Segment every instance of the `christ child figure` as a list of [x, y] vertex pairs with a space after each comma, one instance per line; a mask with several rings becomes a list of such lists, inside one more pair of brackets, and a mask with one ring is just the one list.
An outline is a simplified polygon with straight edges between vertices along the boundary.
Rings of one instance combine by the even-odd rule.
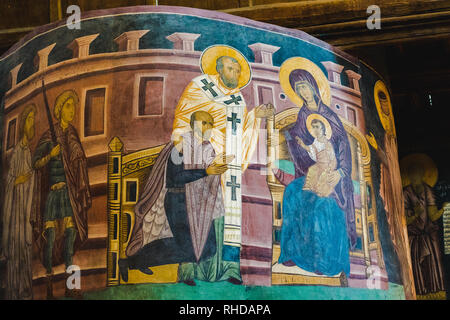
[[317, 162], [309, 168], [306, 177], [305, 184], [302, 190], [309, 190], [321, 197], [328, 197], [333, 191], [335, 187], [339, 182], [341, 176], [337, 170], [336, 172], [337, 162], [334, 150], [327, 134], [327, 129], [323, 121], [318, 119], [312, 119], [310, 127], [310, 133], [315, 139], [311, 145], [306, 145], [297, 135], [296, 139], [298, 144], [307, 151], [312, 160]]

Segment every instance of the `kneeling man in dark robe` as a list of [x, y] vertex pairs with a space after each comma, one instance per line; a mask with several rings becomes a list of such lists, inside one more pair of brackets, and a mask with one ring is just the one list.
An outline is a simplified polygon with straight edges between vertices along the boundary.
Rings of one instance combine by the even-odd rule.
[[[135, 223], [126, 252], [128, 259], [119, 259], [119, 267], [122, 278], [127, 283], [129, 269], [136, 269], [146, 274], [154, 274], [149, 267], [177, 263], [199, 263], [213, 256], [216, 252], [216, 234], [213, 220], [224, 216], [224, 208], [220, 177], [228, 168], [227, 164], [233, 160], [233, 156], [215, 155], [214, 149], [209, 141], [214, 123], [213, 117], [205, 111], [197, 111], [192, 114], [190, 123], [192, 130], [182, 135], [178, 141], [171, 142], [162, 150], [157, 159], [135, 208]], [[191, 280], [179, 279], [188, 284], [196, 284]]]

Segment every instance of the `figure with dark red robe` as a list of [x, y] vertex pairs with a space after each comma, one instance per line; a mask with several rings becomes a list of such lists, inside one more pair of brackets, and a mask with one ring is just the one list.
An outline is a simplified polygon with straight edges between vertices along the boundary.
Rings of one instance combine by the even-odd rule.
[[444, 272], [441, 252], [440, 247], [439, 227], [436, 221], [443, 215], [443, 210], [438, 210], [432, 188], [427, 183], [423, 182], [424, 170], [419, 164], [409, 166], [408, 177], [411, 183], [403, 189], [405, 201], [405, 211], [407, 222], [407, 226], [415, 286], [418, 299], [440, 299], [445, 300], [446, 296], [444, 281]]
[[[42, 261], [47, 273], [47, 298], [53, 298], [53, 288], [52, 284], [53, 266], [65, 263], [66, 269], [72, 265], [73, 256], [75, 252], [88, 238], [87, 212], [92, 203], [89, 182], [86, 157], [76, 130], [71, 124], [75, 114], [75, 109], [78, 103], [78, 98], [75, 92], [71, 90], [67, 90], [58, 96], [55, 103], [54, 116], [58, 121], [54, 126], [57, 144], [54, 144], [49, 130], [44, 133], [40, 139], [33, 157], [33, 165], [37, 172], [37, 189], [41, 193], [36, 195], [38, 200], [33, 221], [37, 236], [38, 244], [42, 254]], [[66, 296], [73, 297], [80, 297], [80, 291], [76, 289], [70, 289], [66, 287]], [[71, 274], [66, 273], [66, 278]]]

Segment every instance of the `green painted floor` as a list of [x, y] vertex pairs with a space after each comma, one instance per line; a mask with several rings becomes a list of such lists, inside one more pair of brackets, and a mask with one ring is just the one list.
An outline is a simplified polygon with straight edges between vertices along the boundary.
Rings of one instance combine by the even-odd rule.
[[169, 300], [405, 300], [403, 287], [397, 284], [389, 283], [389, 290], [378, 290], [317, 286], [274, 286], [270, 287], [234, 285], [228, 282], [212, 283], [200, 281], [196, 281], [197, 285], [192, 287], [182, 283], [170, 284], [155, 284], [125, 285], [114, 287], [110, 287], [100, 291], [84, 293], [84, 299], [105, 300], [149, 300], [156, 299], [160, 300], [164, 299]]

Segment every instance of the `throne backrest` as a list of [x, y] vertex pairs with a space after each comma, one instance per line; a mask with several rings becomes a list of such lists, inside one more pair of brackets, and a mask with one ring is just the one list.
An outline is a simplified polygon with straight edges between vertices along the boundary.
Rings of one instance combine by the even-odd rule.
[[127, 247], [135, 220], [134, 208], [139, 198], [140, 193], [159, 154], [166, 145], [162, 145], [124, 154], [123, 153], [123, 143], [118, 137], [114, 137], [109, 145], [110, 149], [108, 156], [108, 195], [107, 199], [108, 221], [107, 283], [109, 286], [119, 284], [120, 280], [118, 266], [118, 258], [126, 258], [125, 251]]

